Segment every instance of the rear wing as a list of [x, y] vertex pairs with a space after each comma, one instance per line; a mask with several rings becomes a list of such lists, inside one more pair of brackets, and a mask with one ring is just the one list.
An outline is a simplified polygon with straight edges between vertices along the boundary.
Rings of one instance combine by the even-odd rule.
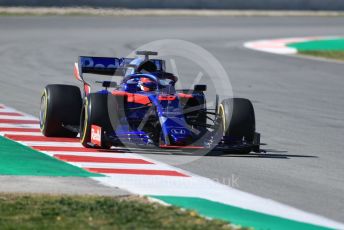
[[112, 76], [116, 74], [122, 74], [121, 68], [122, 69], [134, 59], [130, 58], [120, 58], [102, 57], [98, 57], [80, 56], [78, 61], [74, 66], [74, 74], [77, 79], [81, 81], [85, 81], [83, 79], [83, 74], [85, 73], [103, 75], [108, 75]]
[[[91, 74], [103, 75], [114, 76], [124, 76], [126, 69], [136, 58], [127, 58], [105, 57], [98, 57], [84, 56], [80, 56], [78, 61], [74, 65], [74, 76], [80, 81], [84, 83], [84, 87], [86, 95], [90, 92], [90, 85], [84, 80], [83, 75], [84, 73]], [[156, 64], [158, 71], [163, 71], [165, 68], [165, 64], [163, 60], [157, 59], [149, 59]]]
[[[135, 59], [133, 58], [124, 58], [98, 57], [80, 56], [78, 62], [74, 66], [76, 78], [79, 80], [83, 80], [83, 73], [95, 74], [102, 75], [108, 75], [112, 76], [115, 75], [124, 76], [124, 72], [126, 67]], [[157, 59], [149, 59], [154, 62], [157, 67], [158, 71], [164, 71], [164, 64], [163, 60]]]

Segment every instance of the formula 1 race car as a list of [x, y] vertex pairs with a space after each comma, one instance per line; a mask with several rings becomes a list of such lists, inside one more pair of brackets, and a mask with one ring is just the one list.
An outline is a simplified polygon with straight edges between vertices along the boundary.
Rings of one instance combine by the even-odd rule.
[[[81, 144], [87, 148], [99, 148], [108, 149], [114, 146], [129, 146], [168, 148], [215, 149], [226, 152], [231, 151], [246, 153], [260, 151], [260, 134], [255, 132], [255, 116], [252, 104], [248, 99], [238, 98], [225, 99], [220, 103], [217, 95], [215, 108], [207, 108], [205, 94], [207, 85], [195, 85], [192, 90], [186, 89], [175, 89], [175, 84], [178, 80], [177, 76], [165, 71], [165, 60], [151, 59], [150, 56], [157, 55], [157, 52], [147, 51], [137, 51], [138, 58], [130, 58], [88, 57], [82, 55], [74, 67], [74, 76], [83, 83], [83, 98], [81, 95], [79, 87], [70, 85], [46, 85], [41, 98], [40, 127], [43, 134], [48, 137], [75, 137], [79, 135]], [[109, 81], [95, 81], [102, 84], [103, 89], [91, 93], [91, 84], [85, 80], [84, 74], [93, 74], [113, 76], [121, 76], [121, 82]]]

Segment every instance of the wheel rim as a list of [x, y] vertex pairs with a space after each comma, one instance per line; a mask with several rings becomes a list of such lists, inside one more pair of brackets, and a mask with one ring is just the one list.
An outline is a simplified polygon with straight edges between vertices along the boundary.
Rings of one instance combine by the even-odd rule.
[[218, 123], [219, 121], [219, 131], [224, 137], [226, 130], [226, 122], [225, 118], [224, 109], [222, 104], [220, 104], [219, 109], [219, 113], [218, 111], [219, 116], [218, 120], [219, 119]]
[[88, 105], [88, 101], [86, 98], [85, 106], [82, 112], [82, 118], [81, 122], [80, 122], [82, 126], [80, 130], [81, 130], [80, 134], [81, 142], [84, 142], [86, 137], [88, 121], [87, 122], [88, 118], [88, 112], [87, 114]]
[[40, 112], [40, 127], [41, 131], [43, 131], [45, 127], [46, 116], [47, 112], [47, 98], [46, 91], [44, 91], [42, 97], [41, 96]]

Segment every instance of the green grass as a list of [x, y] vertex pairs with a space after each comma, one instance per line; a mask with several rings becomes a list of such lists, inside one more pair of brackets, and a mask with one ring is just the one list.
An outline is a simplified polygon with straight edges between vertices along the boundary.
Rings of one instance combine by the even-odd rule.
[[48, 229], [52, 230], [57, 229], [233, 229], [227, 222], [216, 220], [210, 220], [202, 217], [193, 211], [182, 210], [173, 206], [164, 206], [157, 203], [151, 203], [146, 198], [131, 197], [121, 198], [90, 196], [63, 196], [41, 195], [22, 195], [0, 194], [0, 229], [4, 230], [11, 229]]
[[292, 47], [297, 49], [299, 52], [302, 51], [344, 51], [344, 39], [343, 37], [339, 37], [337, 38], [326, 38], [318, 40], [311, 40], [309, 41], [299, 42], [287, 44], [288, 47]]
[[85, 170], [69, 164], [44, 154], [38, 151], [32, 149], [27, 146], [22, 145], [16, 142], [0, 136], [0, 175], [17, 175], [40, 176], [59, 176], [86, 177], [102, 177], [103, 175], [99, 174], [91, 173]]
[[333, 59], [344, 61], [344, 51], [300, 51], [297, 53], [304, 55], [319, 57]]

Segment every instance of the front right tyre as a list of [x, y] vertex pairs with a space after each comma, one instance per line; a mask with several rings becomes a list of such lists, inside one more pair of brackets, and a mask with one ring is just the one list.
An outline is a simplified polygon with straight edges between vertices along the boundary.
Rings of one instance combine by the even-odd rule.
[[92, 136], [91, 129], [92, 125], [96, 125], [102, 128], [103, 133], [108, 133], [114, 131], [113, 125], [115, 125], [113, 118], [111, 123], [110, 117], [113, 111], [109, 111], [109, 108], [114, 108], [112, 107], [113, 101], [113, 96], [106, 94], [94, 93], [90, 93], [84, 100], [81, 114], [80, 123], [80, 141], [83, 146], [87, 148], [99, 148], [108, 149], [111, 147], [111, 143], [107, 142], [108, 141], [103, 139], [104, 135], [102, 134], [101, 142], [101, 146], [96, 146], [91, 144], [91, 134]]

